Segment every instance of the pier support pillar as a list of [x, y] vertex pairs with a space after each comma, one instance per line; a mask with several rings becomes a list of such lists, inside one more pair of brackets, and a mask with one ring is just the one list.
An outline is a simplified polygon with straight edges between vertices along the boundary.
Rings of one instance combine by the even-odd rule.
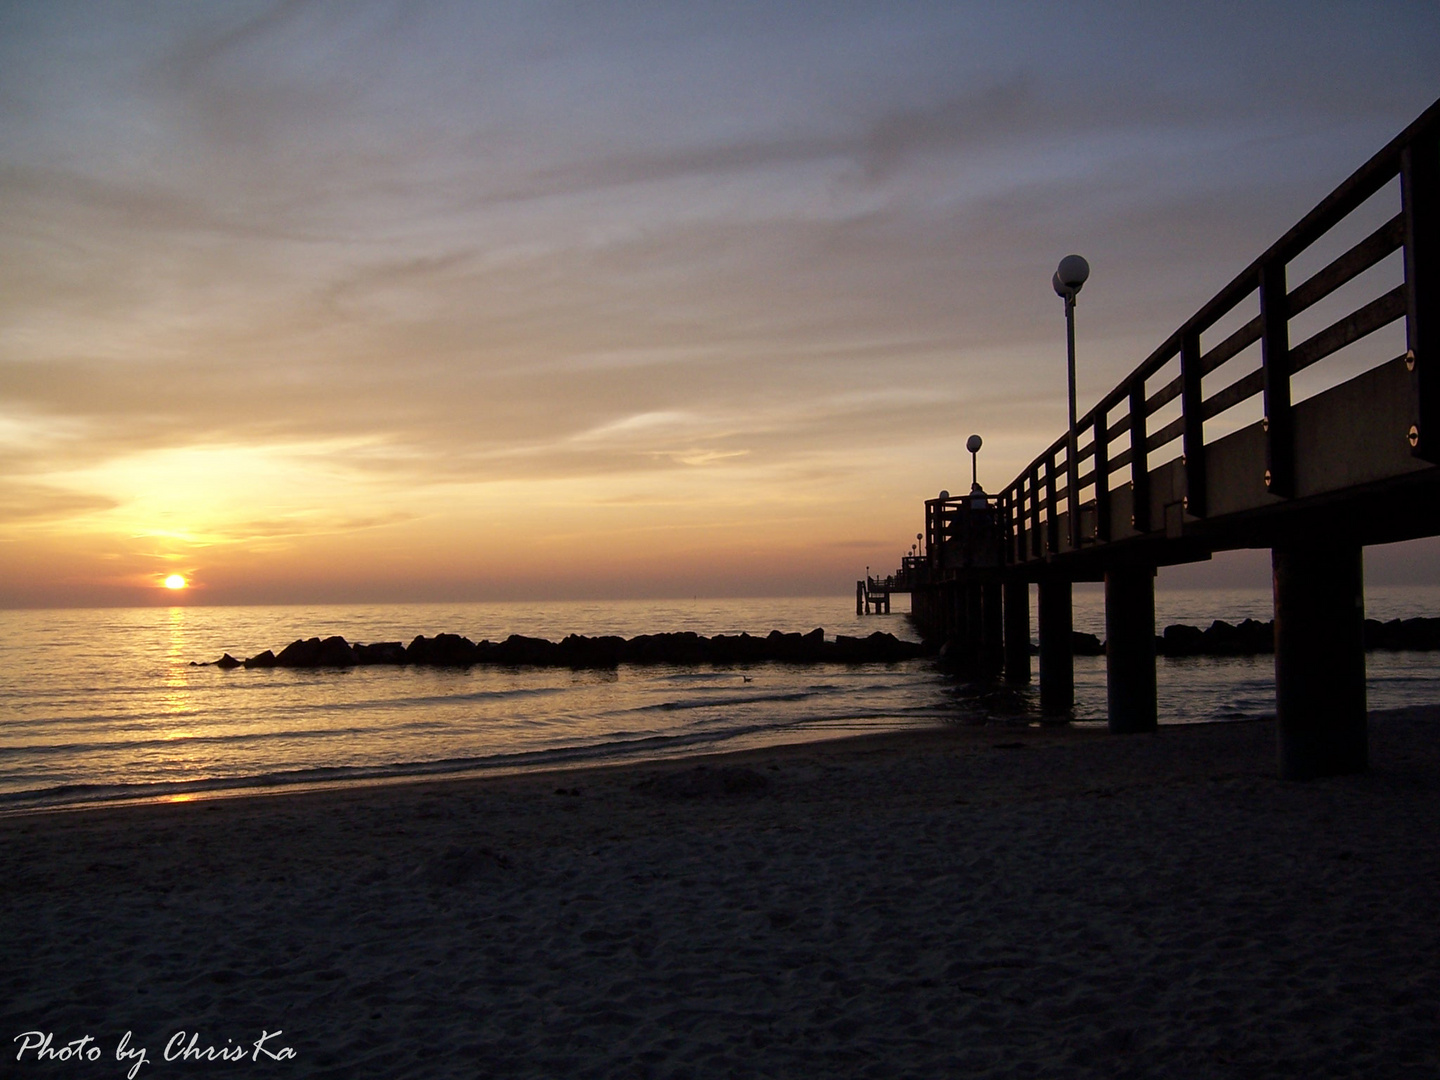
[[1046, 579], [1039, 582], [1038, 595], [1040, 705], [1042, 714], [1048, 716], [1061, 716], [1069, 713], [1074, 703], [1072, 585], [1068, 580]]
[[1283, 779], [1306, 779], [1364, 771], [1369, 763], [1365, 678], [1362, 550], [1358, 545], [1314, 546], [1275, 548], [1272, 553], [1279, 773]]
[[994, 654], [997, 664], [1002, 655], [1003, 643], [1003, 623], [1002, 586], [997, 580], [983, 585], [984, 636], [986, 650]]
[[971, 659], [978, 662], [983, 657], [984, 645], [984, 634], [983, 587], [977, 583], [970, 583], [963, 587], [965, 602], [966, 651]]
[[1114, 733], [1139, 733], [1155, 731], [1157, 724], [1157, 704], [1154, 593], [1154, 568], [1146, 566], [1122, 566], [1106, 570], [1105, 577], [1107, 695], [1109, 730]]
[[977, 587], [981, 594], [980, 669], [986, 678], [993, 678], [999, 675], [1003, 665], [1003, 628], [1002, 587], [999, 581], [988, 581]]
[[1004, 583], [1004, 667], [1006, 680], [1013, 683], [1029, 683], [1031, 679], [1029, 602], [1029, 582], [1011, 580]]
[[945, 638], [955, 643], [954, 648], [963, 653], [968, 647], [966, 619], [965, 591], [963, 586], [951, 584], [944, 589], [944, 612]]

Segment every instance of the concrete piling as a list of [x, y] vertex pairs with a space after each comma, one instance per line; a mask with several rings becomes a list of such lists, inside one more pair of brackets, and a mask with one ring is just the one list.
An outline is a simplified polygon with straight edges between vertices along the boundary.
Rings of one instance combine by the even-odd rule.
[[1272, 549], [1279, 774], [1282, 778], [1299, 780], [1364, 771], [1368, 765], [1368, 735], [1365, 675], [1362, 549], [1357, 545], [1307, 545]]
[[1154, 592], [1154, 567], [1123, 565], [1106, 570], [1105, 578], [1107, 698], [1109, 731], [1116, 733], [1139, 733], [1155, 731], [1157, 725], [1157, 703]]
[[1004, 668], [1006, 681], [1013, 683], [1027, 683], [1031, 682], [1029, 595], [1029, 582], [1012, 578], [1003, 584], [1004, 616]]
[[1040, 705], [1043, 716], [1067, 716], [1074, 704], [1072, 587], [1069, 579], [1047, 578], [1039, 582], [1038, 596]]

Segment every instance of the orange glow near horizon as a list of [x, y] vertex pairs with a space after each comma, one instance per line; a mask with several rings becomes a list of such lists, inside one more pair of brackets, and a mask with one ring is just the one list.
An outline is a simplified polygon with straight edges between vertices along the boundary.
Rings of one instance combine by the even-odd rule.
[[[893, 536], [914, 535], [923, 496], [953, 481], [946, 464], [964, 452], [957, 436], [898, 448], [789, 451], [768, 462], [755, 454], [693, 464], [655, 463], [636, 445], [602, 471], [564, 475], [455, 475], [438, 468], [445, 456], [391, 454], [382, 468], [357, 464], [354, 445], [240, 445], [150, 451], [53, 478], [54, 487], [92, 496], [88, 503], [0, 526], [0, 540], [13, 542], [0, 573], [0, 606], [79, 606], [193, 602], [202, 598], [191, 568], [204, 561], [206, 604], [650, 596], [844, 593], [867, 564], [899, 563]], [[911, 487], [892, 482], [913, 457], [942, 465]]]

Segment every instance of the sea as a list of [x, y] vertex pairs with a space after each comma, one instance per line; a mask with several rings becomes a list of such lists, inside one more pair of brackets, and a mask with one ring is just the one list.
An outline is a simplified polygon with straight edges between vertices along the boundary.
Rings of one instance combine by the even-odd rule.
[[[447, 632], [498, 642], [513, 633], [558, 640], [569, 634], [722, 633], [825, 630], [828, 637], [886, 632], [917, 639], [900, 596], [891, 615], [855, 616], [853, 597], [708, 600], [0, 610], [0, 813], [136, 800], [177, 800], [292, 788], [385, 782], [398, 778], [495, 772], [672, 757], [869, 732], [953, 724], [1039, 724], [1037, 686], [1013, 688], [964, 681], [927, 660], [857, 665], [622, 666], [610, 671], [480, 667], [461, 670], [380, 666], [340, 670], [222, 669], [205, 664], [227, 652], [242, 658], [312, 636], [342, 635], [351, 642], [402, 641]], [[1159, 720], [1164, 724], [1236, 720], [1274, 715], [1273, 657], [1158, 659]], [[1440, 703], [1440, 652], [1372, 652], [1366, 657], [1370, 708]], [[1268, 592], [1210, 589], [1156, 591], [1157, 626], [1271, 618]], [[1383, 620], [1440, 614], [1440, 587], [1368, 588], [1365, 615]], [[1104, 657], [1076, 657], [1076, 723], [1104, 724]], [[1103, 637], [1103, 594], [1097, 586], [1075, 587], [1074, 626]]]

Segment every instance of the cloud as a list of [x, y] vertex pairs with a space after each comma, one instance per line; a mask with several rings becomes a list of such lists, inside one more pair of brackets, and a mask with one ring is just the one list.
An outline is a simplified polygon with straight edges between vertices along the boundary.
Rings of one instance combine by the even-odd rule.
[[104, 494], [70, 491], [42, 484], [2, 480], [0, 484], [0, 524], [8, 525], [68, 519], [114, 508], [118, 504], [117, 500]]

